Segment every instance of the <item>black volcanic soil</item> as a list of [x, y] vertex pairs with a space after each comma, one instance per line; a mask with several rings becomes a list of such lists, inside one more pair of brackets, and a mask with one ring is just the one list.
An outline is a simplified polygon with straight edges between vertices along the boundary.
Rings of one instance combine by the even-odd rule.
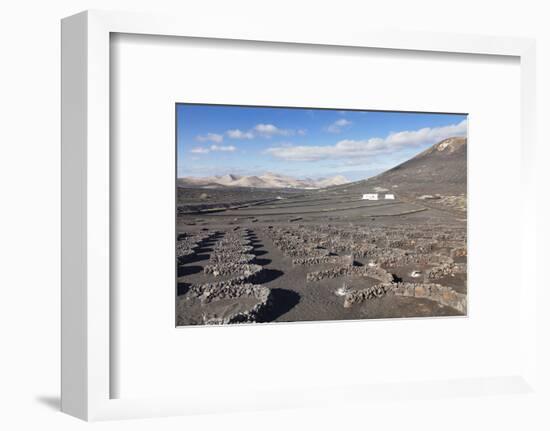
[[[281, 190], [225, 187], [221, 189], [178, 188], [178, 208], [177, 225], [178, 237], [196, 241], [196, 247], [180, 260], [178, 267], [178, 323], [186, 325], [201, 324], [202, 307], [219, 307], [219, 313], [241, 311], [255, 304], [250, 298], [243, 298], [242, 303], [235, 299], [222, 298], [213, 302], [189, 296], [189, 286], [202, 286], [231, 281], [234, 275], [214, 275], [204, 271], [223, 238], [239, 238], [253, 247], [254, 260], [249, 263], [262, 266], [261, 274], [250, 282], [269, 289], [270, 295], [266, 304], [247, 321], [257, 322], [279, 322], [465, 315], [464, 311], [434, 297], [416, 297], [388, 294], [345, 305], [346, 291], [371, 289], [382, 281], [373, 278], [348, 275], [308, 282], [308, 274], [327, 269], [341, 267], [342, 263], [323, 263], [295, 264], [293, 258], [308, 259], [320, 252], [339, 259], [352, 254], [354, 268], [365, 268], [374, 263], [393, 277], [392, 287], [398, 283], [437, 284], [460, 296], [467, 295], [466, 253], [466, 143], [463, 138], [444, 141], [397, 167], [369, 180], [318, 190]], [[361, 199], [363, 193], [376, 192], [375, 187], [384, 188], [395, 194], [396, 200], [367, 201]], [[349, 247], [363, 247], [370, 252], [365, 256]], [[421, 275], [412, 276], [415, 270]]]
[[[332, 265], [293, 265], [292, 258], [283, 254], [265, 233], [268, 226], [274, 226], [307, 229], [329, 221], [322, 207], [316, 213], [306, 213], [298, 208], [291, 215], [301, 214], [301, 220], [288, 222], [290, 215], [270, 215], [271, 208], [262, 215], [260, 209], [256, 211], [254, 221], [235, 210], [212, 214], [188, 215], [178, 217], [178, 232], [194, 232], [203, 229], [210, 231], [230, 231], [236, 227], [245, 227], [251, 230], [256, 258], [254, 262], [263, 266], [267, 273], [261, 284], [271, 289], [273, 296], [273, 307], [265, 321], [277, 322], [407, 317], [448, 316], [461, 314], [454, 309], [427, 299], [400, 297], [389, 297], [371, 300], [367, 303], [344, 308], [342, 297], [335, 293], [347, 281], [354, 287], [363, 288], [375, 285], [377, 281], [368, 279], [354, 280], [337, 278], [315, 282], [306, 281], [307, 273], [327, 268]], [[434, 226], [432, 234], [437, 234], [440, 224], [458, 226], [459, 230], [465, 231], [465, 225], [461, 219], [434, 209], [426, 209], [413, 213], [408, 211], [420, 209], [408, 204], [392, 203], [377, 205], [366, 205], [357, 209], [331, 212], [335, 229], [347, 231], [368, 226], [375, 228], [410, 226]], [[208, 263], [214, 242], [206, 242], [191, 259], [178, 267], [178, 282], [183, 286], [188, 283], [205, 283], [229, 279], [230, 276], [215, 278], [203, 272], [204, 266]], [[411, 264], [389, 270], [397, 277], [410, 283], [416, 281], [409, 275], [414, 269], [425, 270], [431, 266]], [[466, 282], [465, 273], [440, 280], [462, 293], [466, 293]], [[358, 259], [355, 264], [366, 265], [369, 259]], [[196, 301], [194, 306], [201, 308]], [[191, 314], [199, 312], [195, 309]]]

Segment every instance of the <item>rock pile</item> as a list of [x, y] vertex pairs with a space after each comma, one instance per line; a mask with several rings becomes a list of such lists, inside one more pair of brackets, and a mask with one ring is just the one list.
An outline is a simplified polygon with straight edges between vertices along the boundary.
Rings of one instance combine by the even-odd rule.
[[[261, 284], [261, 276], [264, 271], [263, 266], [252, 263], [256, 256], [251, 253], [254, 249], [251, 238], [253, 232], [248, 229], [243, 229], [236, 227], [223, 235], [212, 248], [208, 265], [204, 266], [203, 272], [215, 278], [228, 278], [217, 281], [200, 284], [191, 284], [179, 302], [178, 317], [180, 324], [210, 324], [218, 324], [252, 322], [261, 320], [261, 316], [270, 306], [272, 302], [271, 290]], [[194, 301], [200, 301], [200, 308], [193, 307]]]
[[344, 307], [348, 308], [355, 304], [362, 303], [368, 300], [389, 295], [420, 298], [431, 300], [445, 306], [451, 307], [462, 313], [466, 314], [467, 310], [467, 300], [466, 295], [456, 292], [453, 288], [432, 283], [382, 283], [365, 289], [355, 290], [350, 290], [345, 296], [344, 303]]
[[[202, 316], [203, 324], [218, 324], [237, 323], [254, 322], [260, 319], [262, 314], [269, 306], [271, 302], [271, 290], [264, 286], [247, 283], [241, 284], [233, 282], [221, 282], [217, 283], [210, 283], [199, 285], [192, 285], [187, 293], [188, 298], [197, 298], [202, 303]], [[227, 307], [219, 307], [220, 303], [225, 304], [233, 300], [238, 300], [237, 306], [231, 307], [228, 312]], [[241, 306], [246, 303], [246, 307]]]
[[251, 253], [254, 248], [251, 243], [250, 236], [252, 232], [248, 229], [241, 229], [237, 227], [226, 234], [214, 247], [210, 257], [210, 263], [204, 267], [204, 273], [213, 275], [214, 277], [233, 275], [237, 275], [237, 280], [242, 283], [247, 282], [252, 282], [254, 277], [262, 271], [262, 267], [251, 263], [255, 260], [255, 255]]
[[327, 264], [344, 266], [348, 266], [353, 265], [353, 256], [349, 255], [345, 256], [329, 255], [324, 256], [316, 256], [295, 258], [291, 261], [295, 265], [312, 265]]
[[382, 282], [383, 283], [391, 283], [393, 280], [393, 275], [387, 271], [379, 267], [355, 266], [340, 266], [342, 267], [331, 268], [324, 270], [313, 272], [307, 274], [307, 281], [310, 282], [341, 277], [368, 277]]
[[317, 241], [300, 228], [294, 229], [272, 228], [268, 228], [265, 232], [270, 238], [276, 246], [284, 255], [300, 259], [301, 258], [325, 257], [330, 255], [330, 251], [320, 245], [318, 241]]
[[443, 305], [454, 308], [462, 313], [467, 313], [467, 302], [466, 295], [458, 293], [453, 288], [432, 283], [397, 283], [391, 290], [392, 294], [399, 296], [405, 296], [429, 299], [437, 302]]
[[392, 288], [392, 284], [386, 284], [382, 283], [365, 289], [355, 290], [351, 291], [345, 295], [344, 303], [344, 307], [348, 308], [357, 303], [361, 303], [367, 300], [378, 298], [385, 296]]
[[185, 258], [189, 257], [195, 254], [197, 250], [203, 242], [212, 238], [218, 235], [218, 232], [211, 233], [202, 231], [192, 235], [190, 234], [180, 234], [176, 243], [176, 257], [180, 263], [184, 262]]
[[206, 265], [204, 268], [204, 273], [213, 275], [215, 277], [234, 275], [237, 276], [233, 279], [242, 283], [248, 282], [252, 282], [256, 279], [257, 280], [264, 267], [254, 264], [225, 262], [220, 264], [210, 265]]

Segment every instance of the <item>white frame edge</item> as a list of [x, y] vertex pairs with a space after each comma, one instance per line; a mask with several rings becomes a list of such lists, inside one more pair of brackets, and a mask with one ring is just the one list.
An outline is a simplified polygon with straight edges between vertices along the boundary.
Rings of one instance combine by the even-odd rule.
[[[207, 406], [182, 406], [178, 400], [129, 400], [109, 398], [109, 353], [110, 349], [109, 322], [109, 207], [109, 47], [110, 33], [126, 33], [341, 46], [349, 46], [406, 50], [517, 56], [521, 62], [522, 180], [523, 191], [523, 223], [521, 312], [522, 326], [528, 329], [524, 334], [522, 349], [526, 352], [523, 375], [508, 379], [509, 386], [519, 391], [536, 387], [538, 375], [536, 365], [537, 321], [536, 317], [537, 275], [533, 268], [536, 257], [536, 183], [535, 179], [536, 123], [535, 41], [531, 39], [485, 36], [377, 31], [368, 31], [333, 34], [325, 31], [318, 32], [251, 24], [248, 28], [211, 29], [189, 16], [175, 18], [167, 16], [120, 12], [86, 11], [62, 20], [61, 47], [62, 95], [62, 249], [61, 410], [84, 420], [112, 419], [199, 413], [211, 411]], [[454, 387], [461, 393], [491, 393], [487, 380], [456, 382]], [[301, 395], [277, 407], [293, 406], [298, 399], [302, 405], [317, 405], [327, 400], [318, 394]], [[440, 396], [447, 396], [439, 387], [425, 383], [420, 389], [425, 394], [439, 391]], [[227, 410], [242, 410], [243, 406], [230, 401]], [[383, 397], [389, 390], [378, 386], [377, 397]], [[346, 394], [334, 389], [336, 396], [353, 397], [352, 391]], [[480, 390], [471, 389], [476, 383]]]

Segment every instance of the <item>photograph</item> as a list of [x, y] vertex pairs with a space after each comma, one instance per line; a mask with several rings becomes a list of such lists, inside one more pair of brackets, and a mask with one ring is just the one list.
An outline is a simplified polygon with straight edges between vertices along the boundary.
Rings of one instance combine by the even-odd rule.
[[181, 103], [175, 104], [176, 158], [175, 190], [176, 198], [175, 258], [176, 262], [176, 326], [328, 321], [455, 316], [467, 316], [467, 146], [468, 114], [317, 108], [225, 105]]

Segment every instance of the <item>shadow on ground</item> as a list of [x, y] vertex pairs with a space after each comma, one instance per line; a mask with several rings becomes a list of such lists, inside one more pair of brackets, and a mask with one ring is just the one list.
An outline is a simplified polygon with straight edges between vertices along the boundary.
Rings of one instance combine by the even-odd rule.
[[279, 270], [274, 269], [264, 268], [262, 272], [261, 273], [260, 278], [257, 283], [265, 284], [270, 282], [284, 275], [284, 272]]
[[61, 407], [60, 397], [58, 396], [38, 396], [37, 398], [36, 396], [36, 401], [52, 410], [59, 411], [60, 411]]
[[201, 272], [203, 270], [202, 266], [191, 265], [189, 266], [178, 266], [178, 277], [194, 274]]
[[271, 303], [264, 313], [258, 321], [262, 323], [271, 322], [283, 315], [289, 311], [300, 302], [300, 296], [297, 292], [290, 290], [279, 288], [275, 288], [271, 290]]
[[179, 282], [177, 285], [177, 294], [178, 296], [186, 294], [189, 290], [191, 285], [188, 283]]

